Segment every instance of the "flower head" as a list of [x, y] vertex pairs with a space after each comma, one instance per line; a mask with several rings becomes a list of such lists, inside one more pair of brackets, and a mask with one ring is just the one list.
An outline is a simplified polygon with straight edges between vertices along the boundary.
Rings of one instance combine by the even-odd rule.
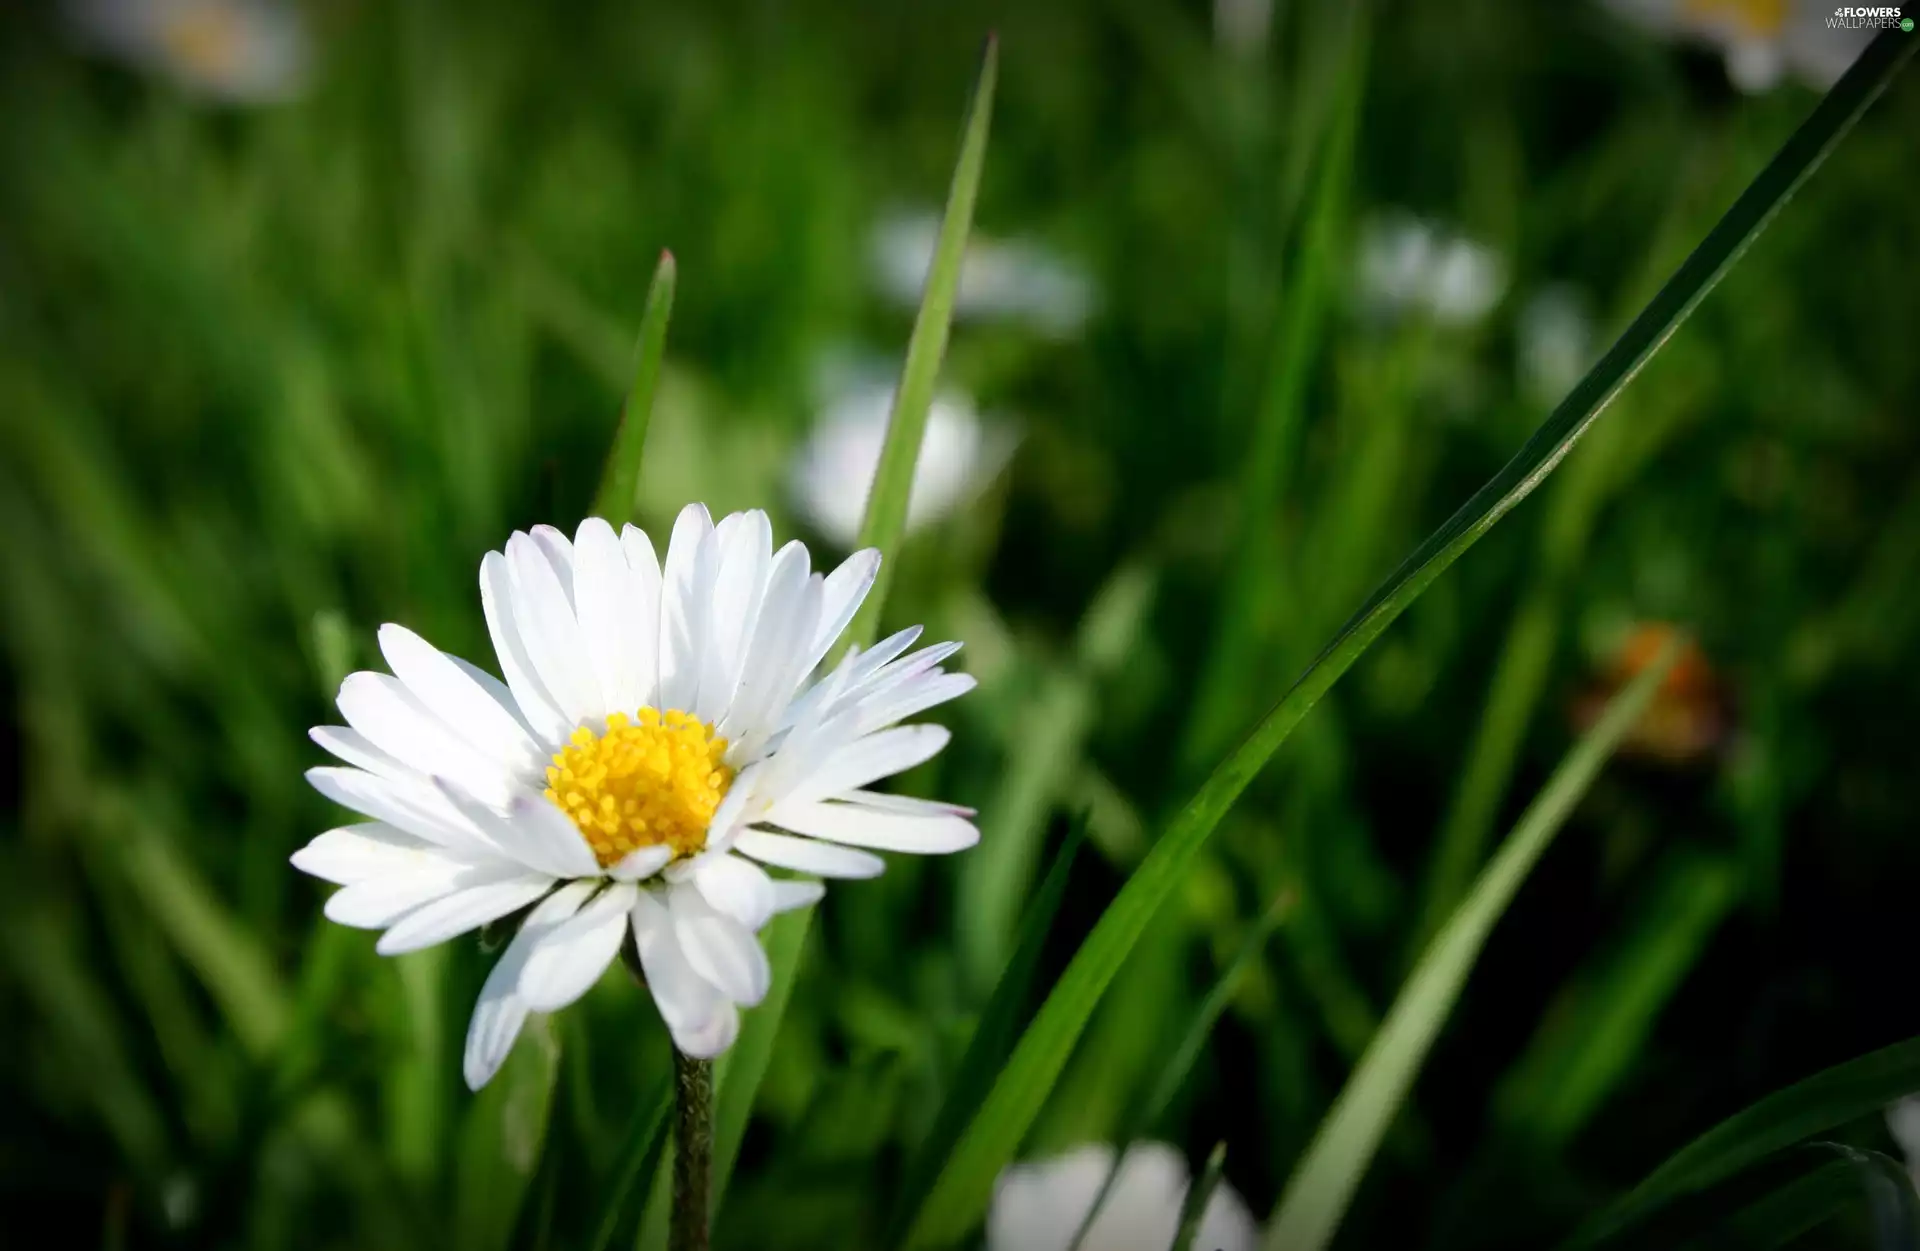
[[188, 91], [236, 103], [262, 103], [289, 99], [305, 87], [310, 57], [308, 34], [296, 7], [278, 0], [68, 0], [68, 16], [78, 35], [110, 56], [169, 78]]
[[[956, 317], [1021, 321], [1046, 336], [1061, 338], [1075, 333], [1094, 311], [1095, 287], [1083, 270], [1049, 248], [1025, 241], [993, 241], [974, 234], [962, 263], [955, 308]], [[936, 214], [900, 214], [883, 219], [872, 235], [870, 257], [874, 278], [881, 292], [903, 307], [917, 308], [933, 261], [940, 223]]]
[[588, 518], [572, 540], [549, 526], [517, 534], [481, 562], [481, 601], [504, 682], [391, 623], [378, 636], [392, 673], [358, 672], [343, 682], [337, 703], [348, 725], [316, 727], [311, 736], [345, 765], [312, 769], [307, 777], [326, 796], [373, 820], [323, 833], [292, 857], [296, 868], [344, 887], [329, 898], [325, 915], [341, 924], [384, 930], [375, 949], [389, 955], [427, 947], [530, 908], [481, 992], [466, 1041], [465, 1077], [476, 1090], [499, 1069], [530, 1011], [556, 1011], [588, 991], [631, 935], [646, 982], [677, 1047], [704, 1058], [726, 1050], [738, 1031], [738, 1007], [756, 1005], [768, 990], [769, 963], [755, 935], [773, 915], [820, 898], [820, 877], [871, 878], [885, 867], [873, 850], [939, 854], [971, 846], [978, 838], [967, 808], [874, 792], [869, 786], [935, 756], [949, 739], [943, 727], [897, 723], [972, 689], [972, 678], [941, 669], [957, 643], [908, 651], [920, 632], [909, 628], [812, 676], [860, 606], [878, 568], [879, 553], [862, 550], [822, 577], [798, 541], [775, 551], [765, 513], [737, 513], [715, 524], [698, 504], [678, 516], [663, 565], [644, 531]]
[[[1067, 1251], [1113, 1166], [1115, 1151], [1110, 1145], [1086, 1145], [1058, 1157], [1010, 1167], [998, 1179], [988, 1219], [986, 1251]], [[1186, 1162], [1174, 1148], [1162, 1143], [1139, 1143], [1128, 1150], [1099, 1213], [1079, 1245], [1082, 1251], [1169, 1251], [1178, 1232], [1181, 1210], [1190, 1182]], [[1216, 1251], [1252, 1251], [1259, 1243], [1258, 1230], [1243, 1200], [1223, 1179], [1210, 1195], [1194, 1245]]]
[[1717, 45], [1723, 55], [1729, 80], [1740, 90], [1751, 93], [1769, 90], [1790, 72], [1821, 91], [1836, 82], [1876, 33], [1872, 27], [1839, 19], [1831, 0], [1605, 0], [1606, 5], [1632, 22], [1675, 38]]
[[[868, 494], [881, 458], [895, 392], [889, 384], [860, 383], [843, 390], [830, 405], [792, 465], [791, 486], [795, 502], [810, 524], [843, 548], [857, 541]], [[909, 533], [965, 505], [1003, 466], [1012, 450], [1012, 440], [984, 423], [963, 394], [948, 392], [937, 395], [929, 411], [910, 492], [906, 526]]]
[[1506, 268], [1497, 254], [1485, 246], [1410, 214], [1398, 211], [1370, 223], [1361, 237], [1358, 271], [1359, 292], [1363, 303], [1377, 313], [1389, 315], [1422, 314], [1441, 324], [1468, 325], [1481, 319], [1498, 303], [1506, 288]]

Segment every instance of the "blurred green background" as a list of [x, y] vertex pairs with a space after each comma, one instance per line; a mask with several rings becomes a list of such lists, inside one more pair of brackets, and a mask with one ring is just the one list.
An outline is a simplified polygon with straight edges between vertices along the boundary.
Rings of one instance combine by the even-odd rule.
[[[613, 431], [647, 279], [662, 247], [679, 259], [679, 292], [639, 506], [650, 530], [689, 500], [773, 510], [777, 532], [836, 549], [796, 496], [790, 467], [850, 361], [891, 376], [912, 314], [876, 277], [876, 237], [943, 197], [980, 39], [998, 28], [1002, 73], [976, 233], [1092, 298], [1065, 314], [963, 308], [942, 378], [1017, 445], [906, 546], [888, 619], [961, 640], [981, 690], [943, 712], [955, 746], [907, 785], [981, 808], [982, 846], [834, 891], [823, 906], [716, 1238], [723, 1247], [863, 1247], [930, 1118], [1067, 817], [1086, 810], [1091, 831], [1047, 959], [1057, 973], [1166, 816], [1401, 557], [1503, 462], [1814, 105], [1804, 84], [1740, 94], [1710, 48], [1664, 41], [1595, 4], [1279, 5], [1264, 39], [1230, 39], [1231, 12], [1172, 2], [519, 4], [310, 5], [311, 75], [290, 102], [230, 107], [79, 49], [53, 10], [0, 11], [0, 506], [7, 801], [0, 843], [0, 1184], [9, 1222], [46, 1221], [63, 1246], [588, 1246], [631, 1127], [668, 1060], [650, 1002], [617, 977], [522, 1041], [517, 1065], [559, 1055], [546, 1133], [522, 1086], [468, 1095], [457, 1051], [488, 957], [469, 942], [390, 961], [318, 914], [324, 891], [286, 857], [336, 818], [301, 779], [341, 675], [378, 662], [372, 631], [391, 619], [490, 666], [474, 585], [479, 555], [517, 526], [578, 521]], [[1229, 1180], [1264, 1214], [1398, 985], [1436, 902], [1453, 897], [1661, 622], [1699, 643], [1631, 751], [1614, 762], [1501, 925], [1343, 1230], [1340, 1246], [1525, 1247], [1552, 1239], [1718, 1117], [1822, 1066], [1920, 1032], [1912, 975], [1920, 596], [1920, 287], [1912, 257], [1920, 80], [1893, 88], [1545, 488], [1428, 593], [1320, 707], [1232, 813], [1201, 871], [1132, 957], [1043, 1113], [1028, 1154], [1109, 1138], [1154, 1080], [1193, 1007], [1270, 906], [1279, 920], [1159, 1135], [1199, 1156], [1224, 1139]]]

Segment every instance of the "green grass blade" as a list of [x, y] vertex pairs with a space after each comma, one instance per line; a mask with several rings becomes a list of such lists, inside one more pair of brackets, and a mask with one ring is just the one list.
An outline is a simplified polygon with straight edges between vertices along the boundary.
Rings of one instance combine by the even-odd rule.
[[933, 1125], [908, 1164], [884, 1245], [897, 1246], [908, 1231], [907, 1223], [931, 1189], [940, 1168], [967, 1125], [968, 1117], [986, 1094], [1014, 1044], [1020, 1014], [1029, 1001], [1040, 958], [1054, 918], [1063, 899], [1075, 860], [1086, 837], [1088, 823], [1084, 816], [1075, 821], [1041, 883], [1028, 902], [1020, 939], [987, 1003]]
[[1668, 853], [1651, 883], [1641, 892], [1619, 938], [1570, 980], [1542, 1014], [1538, 1032], [1502, 1080], [1493, 1101], [1497, 1117], [1533, 1147], [1558, 1149], [1569, 1143], [1606, 1103], [1643, 1050], [1653, 1025], [1741, 897], [1742, 878], [1732, 859], [1678, 846]]
[[667, 1139], [666, 1129], [673, 1104], [672, 1076], [668, 1075], [659, 1084], [658, 1094], [636, 1112], [630, 1131], [621, 1151], [602, 1217], [587, 1251], [606, 1251], [613, 1245], [626, 1218], [633, 1190], [642, 1178], [651, 1177], [658, 1167]]
[[671, 252], [663, 251], [649, 288], [644, 307], [632, 382], [614, 442], [591, 513], [607, 520], [617, 528], [632, 520], [648, 426], [665, 350], [665, 342], [676, 285], [677, 267]]
[[998, 1173], [1012, 1158], [1105, 990], [1162, 904], [1180, 883], [1222, 816], [1312, 707], [1368, 647], [1438, 576], [1549, 474], [1581, 434], [1666, 340], [1895, 74], [1916, 45], [1896, 31], [1881, 34], [1606, 354], [1508, 464], [1417, 548], [1347, 623], [1243, 744], [1222, 763], [1180, 812], [1097, 924], [1037, 1015], [918, 1216], [912, 1241], [915, 1246], [951, 1245], [976, 1222]]
[[1131, 1148], [1147, 1134], [1170, 1109], [1218, 1021], [1233, 998], [1245, 969], [1259, 957], [1276, 928], [1289, 915], [1298, 896], [1290, 886], [1277, 895], [1262, 916], [1254, 921], [1243, 944], [1208, 993], [1190, 1023], [1186, 1034], [1176, 1047], [1147, 1099], [1139, 1103], [1116, 1139], [1115, 1155], [1073, 1239], [1067, 1245], [1067, 1251], [1079, 1251], [1119, 1176], [1119, 1166]]
[[1180, 1222], [1170, 1251], [1206, 1251], [1195, 1246], [1208, 1204], [1223, 1178], [1225, 1151], [1225, 1142], [1220, 1142], [1212, 1149], [1201, 1174], [1189, 1188], [1183, 1202]]
[[1409, 1090], [1492, 931], [1535, 864], [1644, 709], [1677, 655], [1677, 644], [1670, 640], [1658, 658], [1611, 701], [1604, 714], [1568, 755], [1520, 819], [1505, 844], [1427, 949], [1295, 1170], [1269, 1223], [1266, 1245], [1269, 1251], [1316, 1251], [1330, 1241], [1381, 1140]]
[[895, 394], [882, 453], [868, 496], [858, 546], [878, 548], [884, 557], [875, 582], [847, 633], [848, 646], [867, 647], [876, 636], [901, 537], [924, 430], [948, 336], [985, 155], [997, 76], [998, 38], [988, 36], [921, 304], [910, 337], [900, 382]]
[[549, 1019], [533, 1019], [500, 1074], [475, 1097], [463, 1121], [457, 1147], [452, 1245], [483, 1251], [506, 1248], [511, 1243], [528, 1190], [538, 1170], [546, 1136], [561, 1053]]
[[740, 1036], [718, 1063], [711, 1193], [716, 1212], [720, 1206], [750, 1120], [754, 1100], [772, 1057], [774, 1041], [793, 987], [815, 909], [808, 907], [781, 914], [770, 923], [765, 939], [773, 977], [767, 998], [743, 1020]]
[[1613, 1241], [1680, 1199], [1724, 1181], [1794, 1145], [1865, 1116], [1877, 1114], [1887, 1104], [1920, 1089], [1920, 1038], [1914, 1038], [1828, 1069], [1800, 1083], [1766, 1097], [1708, 1131], [1666, 1161], [1630, 1193], [1594, 1218], [1563, 1245], [1563, 1251], [1578, 1251]]

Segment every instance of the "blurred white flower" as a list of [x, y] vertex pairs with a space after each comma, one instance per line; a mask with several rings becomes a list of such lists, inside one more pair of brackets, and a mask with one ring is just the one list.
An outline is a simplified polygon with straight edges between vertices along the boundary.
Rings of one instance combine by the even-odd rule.
[[[843, 548], [857, 540], [870, 488], [882, 453], [894, 392], [890, 384], [859, 380], [845, 386], [829, 404], [793, 464], [790, 487], [800, 511], [814, 528]], [[937, 395], [930, 409], [912, 484], [906, 525], [909, 532], [937, 520], [967, 503], [999, 472], [1012, 452], [1013, 439], [1004, 431], [986, 426], [963, 393], [947, 391]]]
[[1517, 371], [1522, 389], [1535, 402], [1558, 403], [1584, 374], [1592, 361], [1593, 325], [1586, 300], [1578, 290], [1564, 284], [1552, 284], [1536, 293], [1521, 311], [1517, 327]]
[[[997, 1181], [987, 1226], [986, 1251], [1066, 1251], [1104, 1183], [1115, 1154], [1111, 1145], [1086, 1145], [1060, 1156], [1007, 1168]], [[1180, 1212], [1191, 1180], [1185, 1159], [1172, 1147], [1162, 1143], [1139, 1143], [1129, 1150], [1105, 1201], [1081, 1244], [1081, 1251], [1169, 1251], [1178, 1232]], [[1212, 1251], [1254, 1251], [1260, 1238], [1256, 1224], [1241, 1197], [1222, 1179], [1209, 1199], [1194, 1246]]]
[[[1091, 316], [1095, 300], [1092, 281], [1083, 270], [1047, 247], [1023, 241], [994, 242], [973, 232], [963, 261], [955, 308], [956, 317], [1019, 321], [1051, 337], [1069, 337]], [[918, 307], [935, 250], [940, 221], [937, 214], [912, 213], [886, 216], [877, 224], [871, 238], [870, 257], [875, 283], [886, 297], [905, 308]]]
[[1886, 1117], [1890, 1133], [1902, 1151], [1915, 1182], [1916, 1188], [1920, 1190], [1920, 1095], [1909, 1095], [1886, 1108]]
[[1229, 54], [1257, 60], [1268, 43], [1273, 13], [1273, 0], [1213, 0], [1213, 29], [1216, 43]]
[[[572, 540], [550, 526], [515, 535], [481, 562], [481, 602], [505, 683], [395, 624], [382, 626], [378, 641], [394, 675], [359, 671], [343, 681], [337, 703], [348, 725], [316, 727], [311, 737], [346, 765], [308, 771], [316, 790], [372, 820], [323, 833], [291, 858], [296, 868], [341, 886], [324, 908], [335, 923], [384, 931], [375, 950], [389, 956], [428, 947], [531, 908], [482, 988], [466, 1039], [464, 1077], [477, 1090], [500, 1069], [530, 1012], [555, 1012], [590, 990], [631, 934], [648, 988], [678, 1049], [711, 1058], [735, 1040], [741, 1007], [757, 1004], [769, 989], [770, 965], [755, 935], [775, 914], [819, 899], [822, 878], [876, 877], [885, 866], [869, 849], [928, 854], [958, 851], [978, 841], [969, 809], [867, 789], [938, 754], [950, 737], [942, 726], [896, 724], [972, 689], [973, 678], [941, 670], [958, 643], [910, 652], [917, 626], [848, 656], [816, 682], [810, 676], [855, 615], [879, 568], [879, 553], [862, 550], [822, 577], [797, 540], [774, 552], [768, 516], [746, 511], [714, 523], [698, 503], [678, 515], [663, 566], [645, 532], [589, 517]], [[763, 865], [809, 876], [774, 878]]]
[[185, 90], [236, 103], [270, 103], [295, 97], [306, 87], [310, 58], [309, 34], [297, 7], [282, 0], [66, 0], [66, 12], [79, 37], [105, 53], [144, 70], [166, 76]]
[[1878, 31], [1828, 25], [1838, 7], [1829, 0], [1602, 0], [1605, 5], [1628, 20], [1669, 37], [1711, 44], [1721, 49], [1729, 79], [1737, 88], [1750, 93], [1770, 89], [1790, 72], [1821, 91], [1833, 85]]
[[1485, 246], [1410, 214], [1395, 212], [1371, 222], [1362, 232], [1357, 273], [1362, 301], [1371, 311], [1392, 315], [1419, 313], [1445, 325], [1467, 325], [1479, 320], [1498, 303], [1506, 288], [1505, 265], [1497, 254]]

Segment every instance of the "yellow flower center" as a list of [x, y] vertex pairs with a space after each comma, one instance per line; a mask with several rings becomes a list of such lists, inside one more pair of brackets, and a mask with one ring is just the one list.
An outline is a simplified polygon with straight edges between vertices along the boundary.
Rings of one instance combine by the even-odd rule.
[[733, 771], [721, 763], [728, 743], [700, 720], [681, 711], [642, 708], [634, 720], [621, 713], [609, 714], [605, 734], [596, 735], [586, 727], [578, 728], [547, 769], [546, 797], [573, 821], [603, 867], [612, 866], [638, 848], [666, 845], [678, 856], [694, 855], [705, 846], [707, 827], [733, 780]]
[[1682, 13], [1700, 20], [1724, 19], [1746, 34], [1771, 38], [1779, 35], [1785, 25], [1787, 5], [1786, 0], [1682, 0]]

